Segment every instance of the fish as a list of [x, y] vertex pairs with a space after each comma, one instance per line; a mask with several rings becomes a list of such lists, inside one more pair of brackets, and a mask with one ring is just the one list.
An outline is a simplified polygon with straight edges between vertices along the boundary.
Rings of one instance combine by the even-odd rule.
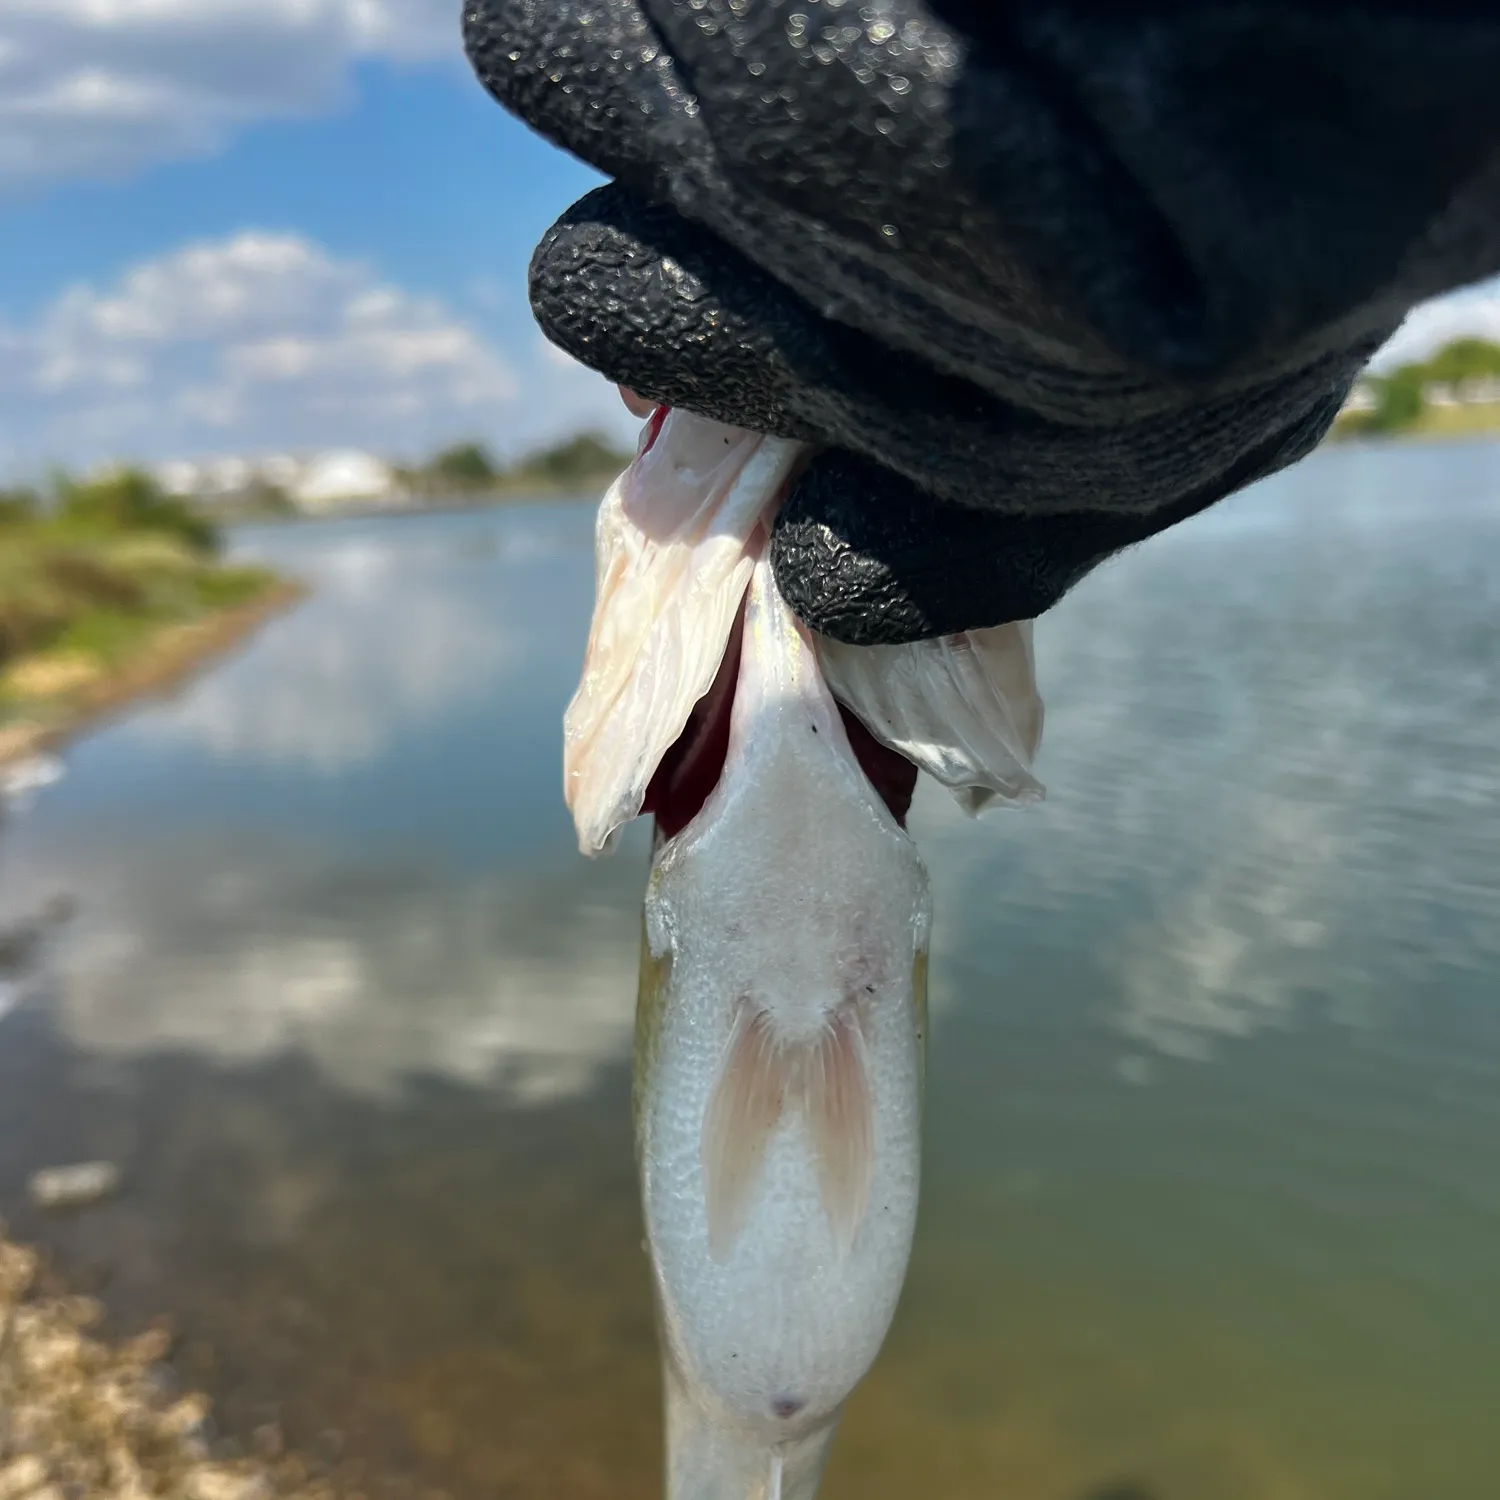
[[670, 1500], [806, 1500], [814, 1494], [843, 1403], [874, 1361], [897, 1306], [915, 1228], [920, 1169], [921, 1062], [931, 902], [922, 857], [861, 769], [807, 633], [781, 599], [764, 554], [750, 579], [724, 769], [698, 814], [654, 852], [645, 904], [647, 966], [640, 995], [635, 1083], [638, 1163], [666, 1368]]
[[896, 1311], [911, 1252], [918, 1210], [932, 902], [926, 866], [904, 823], [920, 766], [949, 789], [966, 812], [1032, 800], [1042, 791], [1029, 770], [1042, 725], [1028, 623], [888, 649], [839, 646], [807, 629], [779, 594], [767, 544], [776, 510], [807, 451], [805, 446], [658, 407], [645, 424], [635, 460], [603, 498], [596, 528], [596, 605], [582, 675], [564, 722], [564, 788], [584, 854], [606, 852], [625, 823], [645, 813], [656, 820], [643, 911], [633, 1082], [635, 1148], [663, 1366], [667, 1500], [813, 1500], [847, 1399], [874, 1363]]

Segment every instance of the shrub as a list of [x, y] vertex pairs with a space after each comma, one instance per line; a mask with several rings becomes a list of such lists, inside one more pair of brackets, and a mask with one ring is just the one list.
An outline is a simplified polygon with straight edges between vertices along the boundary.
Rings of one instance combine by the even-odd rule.
[[97, 532], [156, 531], [172, 535], [204, 555], [217, 551], [219, 540], [216, 528], [181, 500], [167, 496], [149, 476], [136, 469], [124, 468], [86, 481], [59, 480], [56, 515], [63, 526]]
[[498, 477], [498, 471], [492, 457], [482, 444], [467, 443], [451, 447], [437, 454], [426, 467], [426, 476], [442, 487], [461, 490], [481, 489], [492, 485]]

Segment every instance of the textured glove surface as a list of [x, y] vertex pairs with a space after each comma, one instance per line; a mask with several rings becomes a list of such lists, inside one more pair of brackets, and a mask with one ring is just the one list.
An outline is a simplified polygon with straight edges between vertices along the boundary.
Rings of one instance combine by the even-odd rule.
[[645, 396], [821, 446], [780, 515], [774, 545], [778, 583], [804, 620], [846, 641], [898, 641], [1038, 614], [1098, 562], [1306, 453], [1324, 434], [1362, 364], [1416, 300], [1500, 268], [1500, 118], [1493, 109], [1500, 22], [1481, 7], [1267, 4], [1212, 6], [925, 0], [468, 0], [464, 33], [476, 71], [495, 97], [536, 128], [617, 180], [578, 203], [547, 233], [532, 262], [531, 301], [547, 335], [579, 359]]

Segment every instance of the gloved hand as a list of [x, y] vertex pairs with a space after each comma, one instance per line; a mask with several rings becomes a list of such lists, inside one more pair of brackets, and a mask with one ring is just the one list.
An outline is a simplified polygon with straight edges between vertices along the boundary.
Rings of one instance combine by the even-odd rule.
[[476, 72], [495, 97], [539, 130], [617, 180], [580, 201], [549, 231], [532, 260], [532, 305], [548, 337], [579, 359], [645, 396], [730, 422], [822, 445], [783, 508], [772, 543], [779, 587], [808, 624], [850, 643], [896, 642], [1038, 615], [1102, 559], [1307, 453], [1326, 431], [1363, 363], [1419, 299], [1500, 268], [1500, 24], [1493, 7], [1249, 0], [1236, 6], [1000, 0], [466, 0], [464, 35]]

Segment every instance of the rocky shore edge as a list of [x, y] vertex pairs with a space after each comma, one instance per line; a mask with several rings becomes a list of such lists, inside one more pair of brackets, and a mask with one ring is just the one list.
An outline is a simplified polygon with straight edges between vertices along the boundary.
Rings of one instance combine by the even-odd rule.
[[299, 1457], [224, 1460], [212, 1454], [210, 1404], [204, 1395], [180, 1391], [170, 1366], [171, 1332], [163, 1325], [113, 1345], [95, 1334], [103, 1311], [97, 1300], [71, 1294], [57, 1284], [38, 1252], [11, 1241], [0, 1223], [0, 1500], [337, 1500], [330, 1483], [311, 1477]]

